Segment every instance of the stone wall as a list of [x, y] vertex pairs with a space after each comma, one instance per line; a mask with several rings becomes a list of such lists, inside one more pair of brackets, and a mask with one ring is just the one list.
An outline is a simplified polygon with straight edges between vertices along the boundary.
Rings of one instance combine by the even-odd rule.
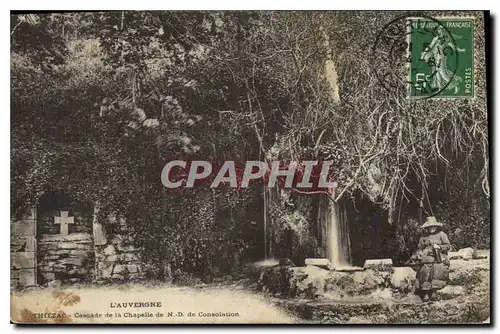
[[73, 283], [91, 281], [94, 277], [94, 248], [91, 234], [87, 233], [73, 233], [66, 236], [51, 234], [42, 234], [38, 242], [38, 260], [39, 284], [43, 284], [55, 280], [67, 283]]
[[104, 244], [95, 246], [96, 256], [96, 262], [97, 280], [127, 281], [134, 281], [142, 279], [144, 277], [142, 269], [142, 262], [140, 258], [140, 249], [135, 246], [133, 232], [124, 220], [116, 221], [114, 218], [108, 223], [112, 228], [109, 229]]
[[11, 222], [11, 275], [11, 287], [14, 288], [31, 286], [36, 285], [36, 260], [35, 256], [36, 246], [36, 240], [35, 236], [36, 226], [36, 208], [32, 208], [19, 219], [12, 219]]
[[[105, 224], [100, 224], [97, 220], [96, 212], [89, 214], [87, 207], [81, 210], [74, 206], [70, 208], [62, 206], [45, 208], [38, 208], [34, 207], [21, 217], [11, 219], [11, 287], [14, 289], [47, 284], [51, 282], [69, 284], [107, 280], [118, 282], [136, 281], [144, 278], [140, 256], [140, 250], [134, 244], [134, 237], [133, 230], [123, 219], [119, 220], [110, 216]], [[62, 217], [59, 209], [69, 211], [69, 217], [75, 220], [68, 225], [67, 235], [62, 235], [61, 226], [54, 221], [54, 217]]]

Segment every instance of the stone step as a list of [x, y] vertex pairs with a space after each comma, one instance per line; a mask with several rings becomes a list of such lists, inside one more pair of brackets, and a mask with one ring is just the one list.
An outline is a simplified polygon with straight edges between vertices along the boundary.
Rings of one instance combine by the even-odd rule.
[[330, 270], [334, 269], [334, 268], [328, 259], [324, 258], [307, 258], [305, 261], [306, 268], [308, 266], [313, 266], [328, 270]]
[[388, 258], [384, 259], [370, 259], [365, 261], [363, 268], [366, 269], [371, 269], [381, 271], [392, 271], [393, 265], [392, 259]]

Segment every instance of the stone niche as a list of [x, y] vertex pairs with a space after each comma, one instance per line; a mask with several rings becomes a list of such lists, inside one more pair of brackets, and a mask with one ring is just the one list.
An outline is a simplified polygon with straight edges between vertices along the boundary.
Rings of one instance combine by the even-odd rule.
[[11, 288], [16, 289], [39, 285], [86, 283], [104, 281], [110, 281], [118, 283], [141, 280], [143, 275], [140, 249], [134, 245], [134, 230], [123, 218], [118, 219], [113, 215], [108, 215], [100, 221], [98, 217], [98, 205], [91, 206], [76, 202], [61, 192], [52, 192], [42, 196], [36, 206], [29, 208], [22, 216], [11, 218]]
[[67, 226], [67, 234], [82, 233], [92, 234], [92, 226], [94, 210], [92, 206], [83, 204], [75, 201], [66, 195], [60, 192], [47, 193], [40, 199], [38, 207], [37, 228], [37, 235], [61, 235], [61, 222], [62, 218], [61, 215], [67, 216], [66, 220], [68, 221]]
[[94, 277], [94, 268], [95, 258], [92, 234], [93, 222], [93, 207], [72, 200], [67, 194], [59, 192], [46, 193], [39, 201], [37, 223], [37, 254], [38, 284], [43, 284], [56, 280], [66, 283], [72, 283], [92, 281]]

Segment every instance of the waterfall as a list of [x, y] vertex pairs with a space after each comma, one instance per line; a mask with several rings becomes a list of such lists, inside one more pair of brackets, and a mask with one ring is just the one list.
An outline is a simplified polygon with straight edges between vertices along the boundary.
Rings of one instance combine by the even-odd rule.
[[319, 209], [320, 229], [319, 233], [321, 237], [321, 244], [326, 257], [327, 257], [335, 268], [346, 267], [351, 265], [349, 228], [348, 228], [346, 208], [341, 203], [335, 202], [326, 196], [321, 200]]

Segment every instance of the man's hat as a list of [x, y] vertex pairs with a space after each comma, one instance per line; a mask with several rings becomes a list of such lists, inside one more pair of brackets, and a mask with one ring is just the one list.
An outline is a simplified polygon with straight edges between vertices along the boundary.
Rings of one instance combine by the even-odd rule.
[[427, 219], [425, 223], [421, 226], [422, 229], [432, 227], [442, 227], [443, 225], [442, 223], [438, 222], [434, 216], [429, 216], [431, 217], [427, 217]]

